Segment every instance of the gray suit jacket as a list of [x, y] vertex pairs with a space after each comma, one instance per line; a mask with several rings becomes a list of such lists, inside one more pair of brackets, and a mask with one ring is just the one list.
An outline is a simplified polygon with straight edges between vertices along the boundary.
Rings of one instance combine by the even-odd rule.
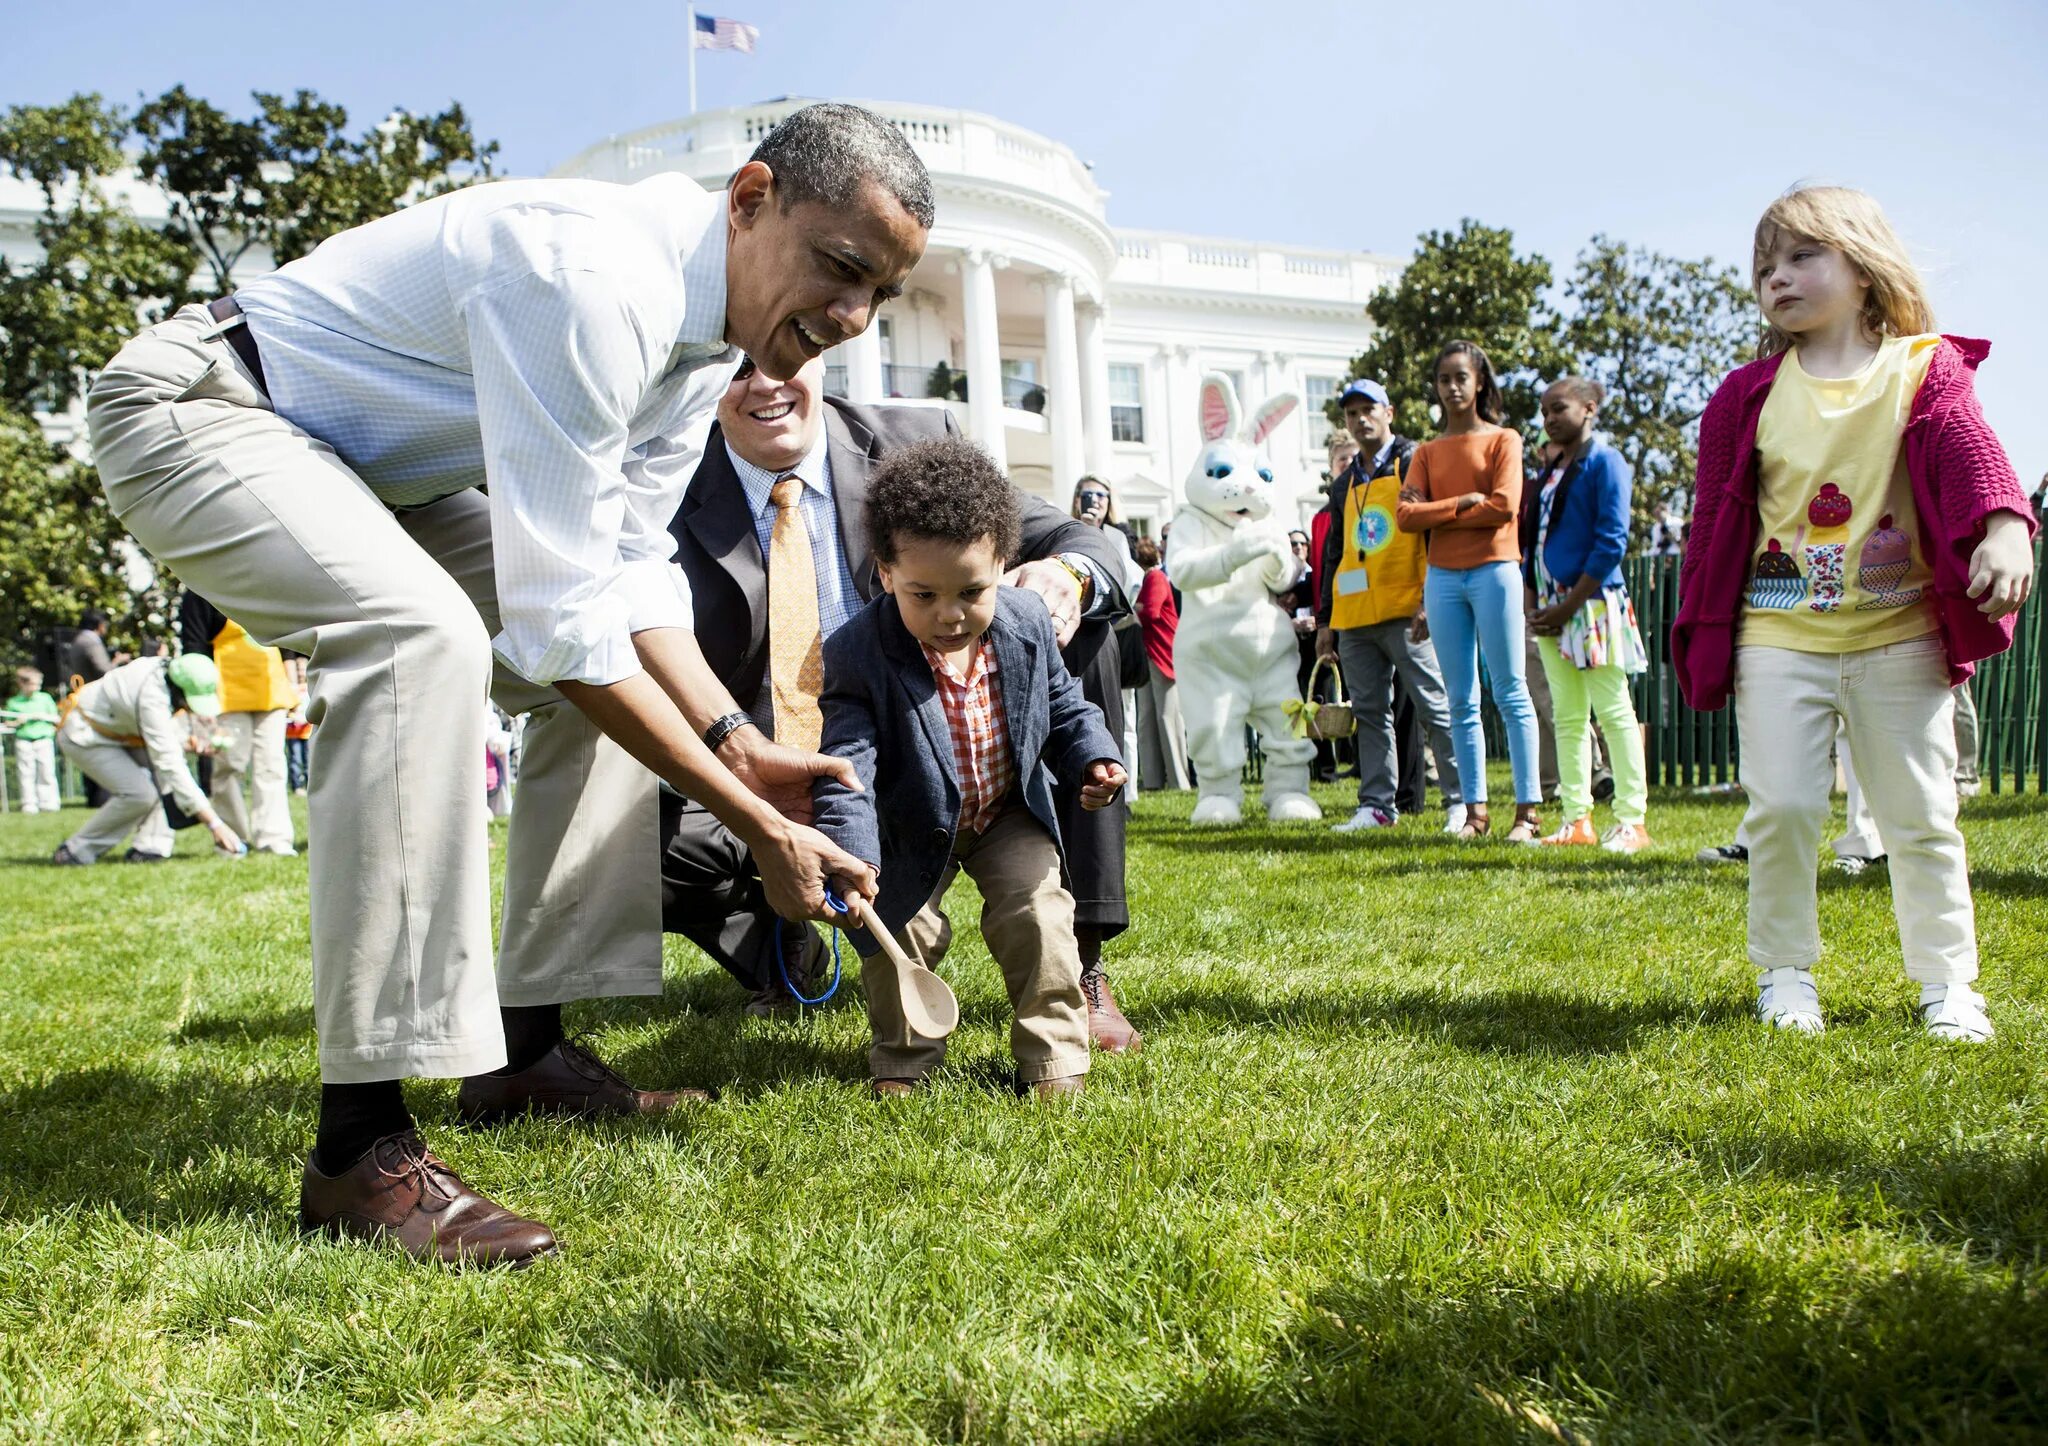
[[[767, 574], [744, 491], [727, 455], [721, 428], [713, 425], [703, 459], [670, 526], [694, 601], [697, 640], [710, 666], [744, 709], [753, 707], [766, 672]], [[870, 472], [887, 452], [918, 440], [959, 433], [951, 415], [943, 409], [860, 405], [826, 397], [824, 419], [839, 533], [856, 589], [864, 602], [879, 593], [877, 571], [866, 541], [865, 502]], [[1112, 620], [1131, 610], [1120, 581], [1120, 561], [1100, 530], [1074, 520], [1041, 500], [1020, 494], [1023, 529], [1018, 561], [1039, 560], [1069, 551], [1089, 558], [1109, 587], [1104, 604], [1083, 627], [1083, 635], [1109, 631], [1095, 619]]]
[[[856, 794], [828, 779], [814, 785], [815, 826], [843, 848], [880, 869], [877, 914], [894, 933], [924, 906], [952, 854], [962, 799], [947, 720], [929, 662], [903, 623], [894, 599], [884, 593], [824, 643], [823, 751], [850, 760], [866, 792]], [[1040, 597], [1021, 589], [1001, 589], [987, 641], [999, 672], [1004, 719], [1022, 800], [1057, 843], [1061, 837], [1053, 785], [1077, 787], [1090, 762], [1120, 758], [1118, 746], [1062, 661], [1050, 618]], [[863, 930], [851, 935], [863, 954], [877, 947]]]

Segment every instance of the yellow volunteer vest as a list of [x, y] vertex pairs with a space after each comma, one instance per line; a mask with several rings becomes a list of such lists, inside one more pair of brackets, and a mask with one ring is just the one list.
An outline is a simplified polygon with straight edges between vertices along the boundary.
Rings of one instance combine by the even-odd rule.
[[255, 643], [238, 624], [229, 619], [214, 639], [214, 660], [220, 676], [223, 711], [260, 713], [293, 707], [299, 699], [285, 671], [280, 650]]
[[1390, 474], [1346, 489], [1338, 569], [1331, 581], [1331, 627], [1342, 630], [1367, 626], [1391, 619], [1412, 617], [1421, 608], [1426, 559], [1423, 536], [1399, 532], [1394, 519], [1405, 461]]

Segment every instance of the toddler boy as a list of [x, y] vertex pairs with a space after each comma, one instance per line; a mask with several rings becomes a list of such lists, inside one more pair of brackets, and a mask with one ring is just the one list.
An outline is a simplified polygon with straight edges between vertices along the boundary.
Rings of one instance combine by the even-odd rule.
[[[1087, 1013], [1054, 797], [1055, 778], [1079, 785], [1084, 808], [1111, 804], [1127, 780], [1115, 742], [1061, 659], [1050, 617], [1036, 594], [998, 585], [1020, 533], [1014, 492], [988, 455], [960, 438], [920, 442], [889, 455], [871, 478], [865, 517], [884, 592], [824, 643], [823, 750], [852, 762], [865, 793], [822, 779], [815, 788], [815, 826], [849, 852], [880, 867], [879, 893], [872, 908], [915, 964], [928, 969], [945, 956], [952, 932], [942, 902], [956, 871], [964, 869], [982, 893], [982, 934], [1004, 979], [1015, 1012], [1010, 1036], [1019, 1089], [1049, 1095], [1077, 1093], [1090, 1064]], [[905, 1022], [896, 974], [879, 963], [862, 971], [873, 1040], [870, 1057], [877, 1095], [906, 1094], [942, 1063], [946, 1041], [915, 1037]], [[872, 937], [856, 929], [852, 939], [866, 961], [879, 949]]]
[[21, 812], [28, 814], [59, 811], [61, 804], [55, 766], [54, 738], [60, 714], [53, 698], [42, 689], [43, 676], [37, 668], [25, 665], [15, 670], [13, 694], [0, 709], [0, 726], [13, 732]]

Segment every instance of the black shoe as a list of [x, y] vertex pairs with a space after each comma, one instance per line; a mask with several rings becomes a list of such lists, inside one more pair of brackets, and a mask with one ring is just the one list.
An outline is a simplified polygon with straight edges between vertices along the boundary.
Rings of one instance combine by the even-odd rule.
[[124, 856], [125, 862], [133, 864], [147, 864], [168, 862], [171, 855], [154, 853], [131, 847]]
[[1749, 857], [1749, 849], [1736, 843], [1699, 849], [1695, 856], [1697, 862], [1713, 865], [1732, 864], [1747, 864]]
[[61, 844], [54, 852], [51, 857], [51, 863], [56, 866], [67, 867], [80, 867], [89, 866], [88, 862], [75, 856], [69, 849], [67, 844]]
[[1597, 802], [1604, 802], [1612, 798], [1615, 790], [1615, 783], [1612, 773], [1602, 773], [1595, 777], [1591, 786], [1591, 796]]
[[798, 923], [783, 921], [780, 928], [780, 969], [776, 969], [771, 959], [771, 976], [764, 985], [753, 993], [744, 1009], [749, 1016], [762, 1017], [795, 1012], [806, 1006], [804, 1001], [818, 998], [824, 991], [829, 976], [826, 972], [827, 948], [819, 934], [808, 922]]

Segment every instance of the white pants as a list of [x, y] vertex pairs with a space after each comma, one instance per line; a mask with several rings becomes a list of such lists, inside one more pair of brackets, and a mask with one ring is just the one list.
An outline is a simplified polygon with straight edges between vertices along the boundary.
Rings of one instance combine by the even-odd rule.
[[[661, 979], [660, 851], [655, 779], [555, 691], [494, 668], [489, 639], [499, 626], [487, 499], [474, 489], [395, 515], [327, 444], [274, 413], [204, 309], [192, 306], [130, 341], [102, 372], [87, 402], [96, 458], [113, 512], [141, 545], [260, 641], [306, 654], [313, 734], [309, 837], [313, 993], [322, 1080], [335, 1083], [483, 1073], [506, 1062], [499, 1007], [659, 992]], [[486, 690], [510, 713], [532, 711], [506, 858], [502, 945], [493, 979], [483, 761]]]
[[127, 747], [92, 730], [81, 712], [74, 711], [60, 728], [57, 741], [67, 760], [107, 791], [108, 798], [65, 843], [70, 853], [82, 862], [93, 863], [133, 834], [132, 848], [141, 853], [167, 857], [172, 853], [175, 840], [162, 804], [158, 782], [142, 749]]
[[1964, 843], [1957, 828], [1956, 751], [1944, 649], [1932, 637], [1838, 656], [1748, 645], [1737, 651], [1735, 696], [1742, 747], [1741, 776], [1751, 804], [1743, 825], [1750, 852], [1748, 956], [1757, 968], [1810, 967], [1820, 959], [1815, 857], [1828, 816], [1832, 777], [1829, 754], [1839, 722], [1854, 753], [1888, 863], [1907, 976], [1922, 983], [1969, 982], [1977, 977], [1978, 963]]
[[55, 737], [26, 741], [17, 736], [14, 743], [20, 809], [23, 813], [58, 812], [61, 807], [55, 764]]
[[[260, 713], [236, 712], [221, 714], [214, 733], [221, 746], [213, 758], [210, 799], [218, 815], [253, 849], [289, 854], [294, 848], [294, 830], [289, 808], [284, 743], [287, 714], [283, 709]], [[246, 804], [242, 786], [245, 776], [249, 784]]]

